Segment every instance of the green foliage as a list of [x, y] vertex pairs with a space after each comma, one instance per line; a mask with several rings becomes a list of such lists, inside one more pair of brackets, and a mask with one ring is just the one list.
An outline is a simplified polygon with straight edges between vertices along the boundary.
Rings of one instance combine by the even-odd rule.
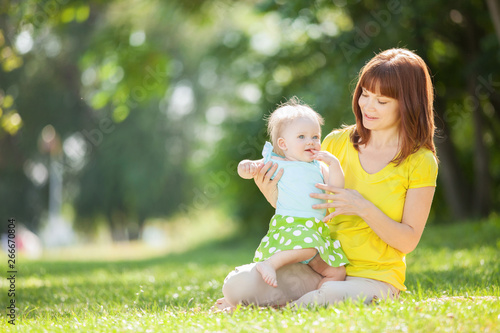
[[[255, 18], [237, 26], [238, 42], [225, 43], [223, 38], [215, 51], [220, 57], [229, 52], [230, 63], [221, 64], [218, 69], [221, 75], [240, 79], [233, 90], [219, 91], [229, 100], [233, 95], [246, 97], [243, 93], [248, 85], [261, 92], [261, 98], [256, 100], [251, 111], [247, 101], [236, 101], [246, 113], [252, 114], [251, 119], [235, 118], [225, 130], [227, 139], [221, 141], [222, 152], [227, 152], [226, 160], [240, 160], [257, 156], [227, 147], [230, 141], [238, 143], [246, 138], [240, 134], [244, 128], [250, 138], [258, 138], [262, 146], [265, 139], [257, 135], [257, 126], [264, 126], [260, 120], [282, 100], [296, 95], [312, 106], [326, 118], [325, 133], [344, 124], [352, 124], [354, 120], [351, 110], [351, 93], [359, 69], [378, 51], [393, 47], [404, 47], [416, 51], [429, 65], [436, 88], [436, 104], [438, 135], [436, 140], [441, 163], [438, 187], [433, 206], [433, 218], [438, 221], [460, 220], [475, 214], [482, 216], [499, 209], [498, 189], [500, 182], [492, 161], [497, 159], [498, 133], [498, 83], [498, 41], [495, 35], [490, 14], [481, 2], [449, 4], [402, 1], [391, 1], [384, 3], [364, 1], [305, 2], [301, 1], [262, 1], [256, 7]], [[250, 223], [257, 223], [263, 230], [269, 218], [267, 210], [260, 207], [261, 198], [252, 199], [258, 192], [247, 182], [244, 190], [236, 180], [239, 190], [233, 190], [240, 196], [226, 196], [220, 201], [230, 200], [230, 205], [239, 218]], [[216, 160], [222, 157], [217, 154], [212, 165], [221, 167]]]
[[200, 212], [213, 205], [223, 206], [250, 229], [263, 230], [273, 212], [251, 181], [243, 181], [236, 176], [236, 162], [246, 158], [258, 158], [265, 139], [263, 118], [281, 102], [295, 95], [309, 104], [325, 117], [324, 135], [334, 128], [353, 123], [351, 92], [359, 69], [379, 50], [399, 46], [415, 50], [429, 65], [435, 82], [437, 122], [443, 136], [437, 140], [441, 162], [438, 188], [432, 214], [437, 221], [457, 220], [472, 215], [486, 216], [500, 208], [500, 172], [496, 166], [500, 156], [495, 148], [500, 141], [498, 41], [493, 29], [492, 16], [482, 1], [447, 3], [398, 0], [381, 3], [370, 1], [283, 1], [233, 2], [221, 0], [175, 1], [86, 1], [30, 0], [10, 1], [0, 7], [0, 147], [7, 157], [0, 159], [0, 200], [10, 204], [0, 206], [0, 215], [17, 217], [34, 230], [42, 221], [47, 205], [48, 181], [42, 174], [48, 170], [49, 156], [40, 147], [41, 131], [48, 125], [54, 126], [65, 152], [60, 164], [64, 172], [64, 202], [76, 207], [76, 221], [83, 230], [91, 230], [96, 221], [104, 217], [113, 229], [138, 236], [144, 219], [194, 211]]
[[[146, 218], [170, 215], [177, 211], [177, 205], [181, 204], [182, 192], [182, 185], [187, 186], [190, 181], [184, 173], [174, 167], [175, 163], [170, 161], [165, 141], [168, 136], [165, 115], [152, 109], [148, 111], [143, 110], [134, 112], [118, 125], [112, 125], [108, 134], [102, 134], [101, 141], [91, 156], [88, 163], [81, 172], [80, 185], [80, 193], [75, 202], [79, 217], [88, 222], [94, 217], [102, 214], [113, 223], [114, 231], [120, 232], [121, 227], [130, 228], [129, 232], [138, 232], [135, 222], [139, 220], [141, 228]], [[172, 196], [172, 189], [179, 189], [179, 196]]]
[[[105, 261], [112, 253], [103, 254], [100, 262], [51, 261], [28, 262], [23, 260], [19, 268], [22, 278], [17, 281], [20, 292], [17, 298], [18, 310], [15, 328], [3, 323], [6, 331], [35, 332], [39, 331], [64, 332], [77, 330], [98, 332], [125, 331], [203, 332], [208, 331], [235, 332], [267, 331], [272, 332], [329, 332], [333, 330], [367, 332], [449, 332], [499, 331], [498, 315], [500, 310], [499, 263], [496, 259], [499, 250], [500, 226], [496, 217], [489, 220], [464, 224], [428, 227], [417, 250], [408, 256], [407, 290], [394, 302], [379, 302], [371, 305], [344, 303], [327, 308], [321, 307], [303, 310], [260, 308], [241, 308], [233, 314], [213, 313], [208, 310], [220, 296], [224, 277], [236, 266], [249, 262], [258, 240], [246, 237], [206, 244], [186, 252], [135, 261]], [[2, 279], [0, 286], [5, 287], [9, 281]], [[1, 321], [7, 318], [2, 314]]]
[[[13, 48], [13, 44], [23, 52], [24, 65], [15, 70], [9, 69], [0, 87], [0, 95], [4, 112], [2, 120], [6, 133], [0, 132], [5, 151], [21, 152], [23, 157], [13, 161], [6, 161], [2, 178], [7, 175], [7, 167], [16, 171], [16, 178], [32, 186], [31, 197], [40, 197], [34, 209], [26, 209], [29, 191], [22, 192], [27, 186], [20, 183], [2, 181], [14, 204], [2, 207], [2, 215], [12, 215], [31, 227], [36, 229], [47, 201], [47, 178], [35, 181], [34, 164], [47, 171], [49, 158], [38, 146], [42, 129], [50, 123], [64, 143], [73, 142], [64, 146], [65, 158], [57, 165], [63, 170], [65, 185], [64, 200], [76, 204], [77, 222], [86, 223], [79, 229], [90, 230], [100, 216], [104, 216], [117, 234], [129, 232], [137, 237], [145, 218], [169, 215], [177, 211], [177, 207], [183, 199], [184, 187], [189, 187], [188, 173], [182, 171], [190, 146], [184, 137], [191, 134], [167, 118], [171, 78], [181, 75], [183, 66], [179, 60], [171, 62], [173, 50], [177, 50], [177, 41], [165, 39], [165, 29], [158, 30], [160, 19], [171, 17], [172, 30], [177, 29], [178, 20], [182, 20], [182, 8], [174, 3], [152, 3], [139, 6], [125, 6], [120, 2], [104, 4], [100, 0], [87, 3], [76, 1], [67, 2], [53, 1], [39, 2], [29, 1], [5, 14], [7, 47]], [[12, 126], [12, 108], [17, 105], [22, 116], [17, 129]], [[133, 18], [139, 13], [145, 16], [156, 15], [158, 20], [145, 23]], [[31, 43], [22, 46], [19, 41], [23, 32]], [[179, 141], [184, 142], [173, 149], [168, 145]], [[7, 136], [16, 134], [18, 143]]]

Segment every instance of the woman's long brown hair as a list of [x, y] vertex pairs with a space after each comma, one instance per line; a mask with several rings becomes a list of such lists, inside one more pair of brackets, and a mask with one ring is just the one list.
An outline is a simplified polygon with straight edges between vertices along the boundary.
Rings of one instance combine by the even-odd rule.
[[358, 103], [363, 88], [376, 93], [396, 99], [399, 103], [400, 123], [399, 133], [400, 137], [400, 148], [398, 154], [390, 161], [398, 165], [413, 153], [424, 147], [430, 150], [436, 155], [436, 151], [433, 139], [435, 131], [433, 103], [434, 95], [432, 81], [426, 64], [417, 54], [405, 49], [389, 49], [378, 54], [373, 58], [361, 69], [358, 82], [353, 96], [352, 105], [356, 119], [356, 123], [351, 133], [351, 140], [355, 148], [359, 151], [359, 146], [367, 143], [370, 138], [370, 131], [362, 125], [362, 112]]

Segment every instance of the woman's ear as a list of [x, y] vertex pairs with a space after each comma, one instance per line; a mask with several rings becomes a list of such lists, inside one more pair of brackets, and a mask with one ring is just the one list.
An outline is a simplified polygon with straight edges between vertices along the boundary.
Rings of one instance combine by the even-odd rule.
[[286, 151], [287, 150], [286, 143], [284, 138], [280, 137], [281, 138], [278, 138], [277, 142], [278, 146], [282, 151]]

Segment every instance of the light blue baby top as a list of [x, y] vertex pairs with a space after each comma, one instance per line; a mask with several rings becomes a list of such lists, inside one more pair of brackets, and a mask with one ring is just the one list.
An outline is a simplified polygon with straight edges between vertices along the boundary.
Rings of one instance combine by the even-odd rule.
[[315, 160], [311, 162], [293, 161], [287, 161], [272, 159], [273, 156], [284, 158], [274, 153], [272, 143], [266, 142], [263, 149], [262, 154], [264, 158], [264, 164], [271, 160], [279, 165], [277, 171], [283, 167], [284, 172], [278, 183], [278, 198], [276, 208], [276, 214], [306, 218], [311, 217], [315, 217], [321, 219], [326, 215], [326, 209], [313, 209], [311, 205], [324, 203], [324, 200], [312, 198], [308, 195], [311, 193], [323, 193], [325, 192], [315, 187], [315, 183], [325, 183], [321, 170], [320, 163]]

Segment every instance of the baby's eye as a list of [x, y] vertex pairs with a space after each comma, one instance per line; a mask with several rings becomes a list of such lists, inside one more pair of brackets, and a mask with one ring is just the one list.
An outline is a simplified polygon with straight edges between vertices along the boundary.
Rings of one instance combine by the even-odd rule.
[[319, 138], [320, 137], [316, 135], [314, 136], [313, 137], [314, 140], [318, 140]]
[[298, 138], [303, 139], [306, 137], [303, 135], [299, 135]]

